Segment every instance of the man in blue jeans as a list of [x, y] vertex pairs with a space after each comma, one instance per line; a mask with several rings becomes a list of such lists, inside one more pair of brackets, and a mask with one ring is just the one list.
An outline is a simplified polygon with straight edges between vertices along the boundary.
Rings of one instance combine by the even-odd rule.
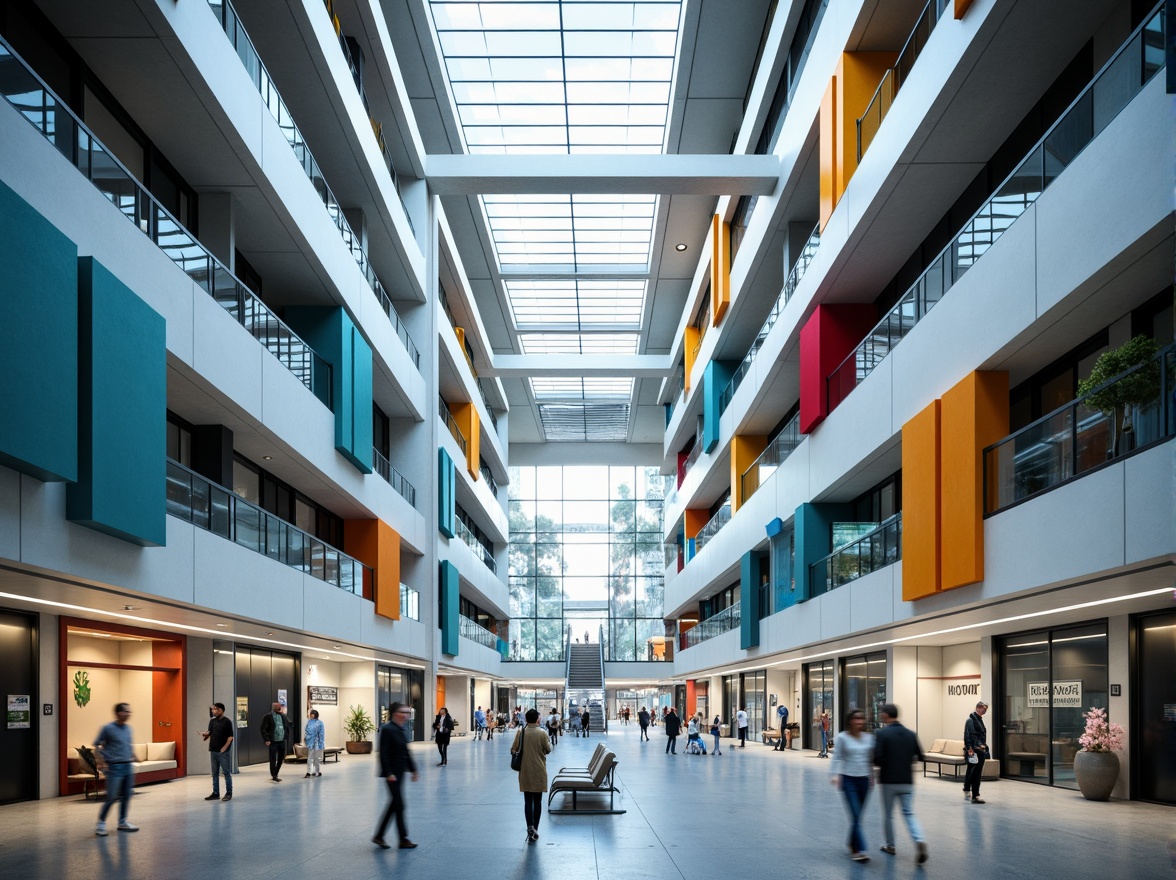
[[118, 703], [114, 708], [115, 720], [105, 725], [100, 731], [94, 743], [97, 753], [99, 768], [105, 771], [106, 787], [106, 799], [101, 809], [95, 832], [97, 836], [107, 836], [106, 815], [116, 800], [119, 804], [119, 816], [118, 831], [133, 832], [140, 829], [128, 821], [129, 803], [134, 784], [132, 732], [127, 722], [131, 714], [129, 703]]
[[212, 779], [212, 794], [204, 799], [210, 801], [219, 800], [219, 777], [223, 771], [226, 792], [223, 798], [226, 802], [232, 799], [231, 745], [233, 740], [233, 727], [229, 719], [225, 717], [225, 705], [217, 701], [211, 708], [212, 714], [207, 731], [201, 733], [202, 738], [209, 743], [210, 760]]
[[926, 862], [928, 855], [925, 838], [913, 810], [913, 797], [914, 789], [912, 765], [915, 760], [922, 761], [924, 756], [916, 734], [898, 722], [899, 711], [896, 705], [888, 702], [880, 708], [880, 719], [883, 725], [875, 735], [874, 763], [878, 766], [878, 779], [881, 791], [884, 843], [881, 849], [885, 854], [896, 855], [895, 836], [892, 819], [893, 805], [897, 800], [911, 836], [916, 846], [916, 859], [919, 864]]

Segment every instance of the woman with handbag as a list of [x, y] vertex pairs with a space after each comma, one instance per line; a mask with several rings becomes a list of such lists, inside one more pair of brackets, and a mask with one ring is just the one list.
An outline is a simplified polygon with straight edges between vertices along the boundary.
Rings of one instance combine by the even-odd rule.
[[526, 725], [518, 731], [511, 749], [511, 767], [519, 772], [519, 788], [524, 794], [524, 806], [527, 825], [527, 841], [532, 842], [538, 840], [538, 829], [541, 815], [543, 794], [548, 788], [546, 757], [552, 750], [550, 738], [539, 726], [539, 712], [533, 708], [528, 710], [525, 717]]
[[433, 724], [434, 736], [441, 759], [437, 766], [447, 766], [447, 750], [455, 724], [453, 718], [448, 713], [446, 708], [442, 706]]

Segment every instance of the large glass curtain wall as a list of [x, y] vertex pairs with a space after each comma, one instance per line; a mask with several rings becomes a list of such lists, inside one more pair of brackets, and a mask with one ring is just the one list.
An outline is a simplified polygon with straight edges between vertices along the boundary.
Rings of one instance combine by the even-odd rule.
[[662, 613], [664, 580], [661, 538], [663, 514], [663, 481], [656, 467], [560, 466], [527, 466], [510, 468], [510, 660], [562, 661], [567, 619], [596, 611], [605, 622], [605, 660], [617, 661], [662, 659], [655, 654], [665, 635]]
[[880, 708], [887, 700], [886, 691], [887, 659], [884, 652], [847, 658], [843, 662], [843, 703], [842, 718], [851, 710], [860, 709], [866, 712], [866, 731], [875, 731], [879, 725]]
[[1002, 700], [1000, 717], [989, 722], [990, 737], [996, 739], [999, 724], [1003, 776], [1076, 790], [1073, 763], [1084, 728], [1084, 713], [1091, 707], [1108, 708], [1108, 656], [1106, 624], [1102, 622], [1063, 630], [1032, 632], [1006, 638], [1000, 641]]

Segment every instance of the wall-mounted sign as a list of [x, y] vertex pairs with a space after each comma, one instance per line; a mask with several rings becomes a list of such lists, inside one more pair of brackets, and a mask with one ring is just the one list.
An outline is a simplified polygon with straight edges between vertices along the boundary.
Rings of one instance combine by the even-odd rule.
[[288, 708], [287, 689], [278, 689], [277, 694], [277, 702], [282, 706]]
[[247, 697], [241, 696], [236, 697], [236, 705], [237, 729], [243, 729], [248, 727], [249, 709], [249, 702]]
[[336, 687], [314, 686], [308, 686], [307, 690], [308, 704], [309, 706], [319, 705], [338, 706], [338, 690]]
[[31, 704], [29, 695], [7, 695], [7, 729], [27, 729], [31, 727]]
[[980, 690], [980, 683], [948, 683], [946, 686], [946, 694], [949, 696], [979, 696]]
[[1052, 703], [1050, 697], [1050, 687], [1048, 682], [1030, 682], [1027, 686], [1027, 708], [1082, 708], [1082, 681], [1077, 681], [1054, 681], [1053, 686]]

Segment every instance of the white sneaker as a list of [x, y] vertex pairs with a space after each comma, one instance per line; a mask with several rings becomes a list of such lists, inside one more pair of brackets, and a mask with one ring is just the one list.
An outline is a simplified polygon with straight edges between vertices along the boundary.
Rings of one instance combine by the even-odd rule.
[[135, 832], [139, 830], [140, 827], [125, 821], [118, 824], [117, 829], [122, 832]]
[[107, 833], [106, 825], [105, 821], [98, 821], [96, 825], [95, 832], [96, 836], [107, 836], [108, 832]]

